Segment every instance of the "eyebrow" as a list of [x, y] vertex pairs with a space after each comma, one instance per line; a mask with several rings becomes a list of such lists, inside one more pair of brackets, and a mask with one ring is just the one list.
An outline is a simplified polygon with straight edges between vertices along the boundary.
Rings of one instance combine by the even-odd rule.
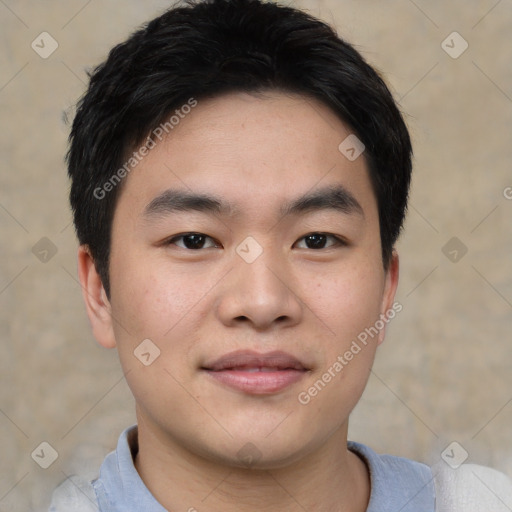
[[[218, 197], [205, 194], [173, 189], [168, 189], [153, 199], [144, 209], [143, 216], [148, 219], [170, 215], [177, 212], [194, 211], [225, 216], [234, 216], [239, 214], [239, 209], [232, 204]], [[342, 185], [323, 187], [307, 193], [281, 206], [279, 211], [282, 216], [298, 215], [320, 210], [334, 210], [349, 215], [358, 215], [364, 218], [364, 211], [360, 204], [352, 194]]]

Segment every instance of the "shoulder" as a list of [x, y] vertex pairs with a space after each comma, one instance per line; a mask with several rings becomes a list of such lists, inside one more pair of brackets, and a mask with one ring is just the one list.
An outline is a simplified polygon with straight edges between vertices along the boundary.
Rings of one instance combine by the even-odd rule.
[[436, 512], [510, 512], [512, 508], [512, 480], [504, 474], [491, 468], [473, 464], [464, 464], [456, 469], [453, 469], [444, 463], [440, 463], [432, 467], [432, 471], [436, 490]]
[[366, 445], [349, 441], [348, 446], [349, 450], [360, 456], [368, 467], [371, 484], [371, 492], [367, 512], [395, 512], [399, 510], [403, 512], [434, 512], [435, 495], [431, 468], [424, 464], [408, 459], [391, 455], [378, 454]]
[[50, 507], [48, 512], [98, 512], [98, 505], [94, 489], [91, 482], [77, 476], [70, 476], [54, 490]]

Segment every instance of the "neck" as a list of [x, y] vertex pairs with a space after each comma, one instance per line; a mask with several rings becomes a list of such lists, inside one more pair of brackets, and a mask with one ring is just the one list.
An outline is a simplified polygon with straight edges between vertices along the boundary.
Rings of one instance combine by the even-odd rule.
[[146, 486], [161, 505], [168, 510], [186, 510], [191, 512], [205, 510], [213, 512], [252, 512], [256, 510], [264, 510], [270, 512], [315, 510], [325, 512], [366, 512], [370, 492], [370, 482], [366, 465], [354, 454], [347, 450], [347, 426], [330, 436], [326, 444], [316, 451], [285, 467], [266, 469], [252, 469], [236, 467], [210, 460], [192, 453], [143, 422], [139, 422], [138, 438], [139, 450], [135, 458], [135, 467]]

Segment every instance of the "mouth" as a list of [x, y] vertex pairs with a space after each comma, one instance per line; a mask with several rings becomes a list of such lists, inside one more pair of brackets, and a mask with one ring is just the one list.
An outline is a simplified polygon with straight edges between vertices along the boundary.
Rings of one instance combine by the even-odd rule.
[[237, 351], [225, 355], [218, 359], [203, 365], [200, 369], [212, 378], [224, 385], [249, 394], [272, 394], [283, 390], [302, 379], [310, 370], [305, 364], [290, 354], [285, 352], [277, 351], [261, 354], [251, 351]]

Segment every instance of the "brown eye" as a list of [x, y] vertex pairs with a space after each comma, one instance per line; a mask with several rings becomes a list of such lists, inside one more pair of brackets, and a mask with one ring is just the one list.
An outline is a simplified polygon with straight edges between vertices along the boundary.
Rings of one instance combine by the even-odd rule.
[[[323, 233], [312, 233], [305, 236], [299, 240], [304, 241], [305, 246], [299, 248], [316, 249], [323, 249], [338, 245], [345, 245], [343, 241], [337, 236]], [[334, 243], [327, 245], [329, 240], [334, 240]]]
[[[196, 250], [217, 246], [211, 237], [200, 233], [188, 233], [174, 237], [168, 241], [169, 246], [172, 244], [185, 249]], [[182, 243], [178, 243], [179, 240]]]

